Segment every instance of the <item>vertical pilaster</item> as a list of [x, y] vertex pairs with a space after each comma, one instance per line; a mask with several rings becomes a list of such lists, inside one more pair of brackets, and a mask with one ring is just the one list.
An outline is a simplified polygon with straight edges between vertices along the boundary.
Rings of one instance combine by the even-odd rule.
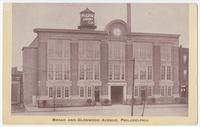
[[78, 50], [79, 46], [78, 44], [78, 40], [72, 40], [72, 42], [70, 44], [70, 58], [71, 62], [70, 60], [71, 64], [70, 62], [71, 74], [71, 79], [72, 83], [71, 90], [71, 95], [74, 96], [78, 96], [79, 94], [78, 79], [78, 71], [79, 59]]
[[127, 85], [127, 94], [130, 95], [131, 95], [132, 91], [133, 79], [133, 74], [134, 76], [133, 71], [133, 46], [129, 41], [125, 46], [125, 73]]
[[153, 79], [155, 84], [154, 87], [154, 94], [155, 96], [159, 96], [160, 94], [160, 88], [159, 84], [160, 78], [160, 71], [161, 59], [160, 50], [160, 46], [158, 45], [154, 45], [153, 48], [153, 58], [152, 56], [153, 62]]
[[179, 96], [179, 47], [172, 47], [171, 52], [172, 50], [172, 61], [171, 59], [172, 63], [172, 79], [174, 84], [173, 87], [173, 95], [175, 96]]
[[108, 58], [109, 56], [108, 51], [109, 49], [107, 41], [103, 41], [102, 43], [101, 41], [100, 48], [100, 75], [102, 76], [100, 76], [102, 83], [101, 94], [101, 98], [104, 96], [108, 96], [108, 83], [107, 85], [108, 81], [108, 68], [109, 70], [108, 65]]
[[47, 96], [47, 89], [46, 85], [47, 75], [47, 40], [42, 38], [39, 39], [38, 55], [38, 82], [39, 96]]

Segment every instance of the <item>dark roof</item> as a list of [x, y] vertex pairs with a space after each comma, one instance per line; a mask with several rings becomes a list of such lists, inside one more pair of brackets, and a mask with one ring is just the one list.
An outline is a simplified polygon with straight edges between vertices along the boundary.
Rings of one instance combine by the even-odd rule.
[[86, 9], [80, 12], [81, 13], [90, 13], [94, 14], [94, 12], [87, 8]]

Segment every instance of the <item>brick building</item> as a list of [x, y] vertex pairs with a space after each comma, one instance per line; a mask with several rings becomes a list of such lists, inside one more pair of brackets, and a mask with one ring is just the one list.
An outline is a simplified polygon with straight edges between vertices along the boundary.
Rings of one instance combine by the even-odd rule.
[[135, 60], [135, 70], [134, 79], [135, 77], [134, 97], [137, 103], [141, 103], [141, 93], [145, 92], [148, 103], [176, 103], [180, 96], [179, 67], [179, 35], [171, 34], [147, 33], [142, 33], [130, 32], [127, 23], [119, 19], [114, 20], [107, 24], [104, 31], [95, 30], [95, 13], [87, 9], [80, 13], [80, 26], [76, 29], [46, 29], [40, 28], [34, 29], [34, 32], [38, 34], [34, 41], [27, 47], [23, 47], [23, 60], [24, 82], [24, 101], [25, 105], [46, 106], [46, 107], [57, 106], [63, 106], [86, 105], [90, 99], [94, 102], [98, 103], [114, 103], [129, 104], [132, 96], [133, 72], [133, 57]]
[[20, 71], [16, 68], [18, 67], [12, 67], [12, 78], [11, 93], [11, 104], [14, 105], [18, 105], [23, 104], [23, 76], [22, 71]]
[[187, 99], [184, 101], [188, 102], [188, 76], [189, 72], [188, 68], [189, 58], [189, 52], [188, 48], [182, 48], [182, 46], [180, 46], [179, 51], [179, 79], [180, 83], [179, 81], [180, 85], [180, 97]]

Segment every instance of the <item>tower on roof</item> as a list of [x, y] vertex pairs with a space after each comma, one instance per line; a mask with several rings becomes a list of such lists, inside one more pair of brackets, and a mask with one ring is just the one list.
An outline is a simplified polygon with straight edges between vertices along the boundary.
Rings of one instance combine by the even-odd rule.
[[86, 9], [80, 12], [80, 26], [78, 26], [78, 29], [89, 29], [94, 30], [96, 28], [95, 21], [95, 13], [87, 8]]

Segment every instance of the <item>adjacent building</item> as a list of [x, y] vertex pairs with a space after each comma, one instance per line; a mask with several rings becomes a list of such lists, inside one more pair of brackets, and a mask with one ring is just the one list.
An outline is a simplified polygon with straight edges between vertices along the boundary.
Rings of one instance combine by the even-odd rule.
[[14, 105], [22, 105], [23, 103], [23, 75], [22, 71], [20, 71], [16, 68], [18, 67], [12, 67], [12, 78], [11, 93], [11, 104]]
[[[37, 28], [33, 31], [38, 34], [34, 41], [27, 47], [23, 48], [24, 103], [26, 106], [31, 105], [44, 107], [61, 106], [67, 106], [86, 105], [92, 101], [92, 103], [107, 104], [130, 104], [131, 102], [132, 93], [134, 93], [135, 103], [141, 103], [141, 94], [145, 94], [148, 103], [177, 103], [182, 94], [181, 90], [184, 85], [180, 85], [180, 69], [179, 67], [182, 57], [179, 57], [179, 52], [184, 53], [183, 49], [179, 48], [179, 35], [174, 34], [142, 33], [130, 32], [127, 23], [122, 20], [118, 19], [112, 21], [106, 25], [104, 31], [95, 30], [95, 14], [91, 10], [87, 9], [80, 13], [80, 26], [76, 29], [49, 29]], [[134, 91], [132, 92], [133, 80], [134, 82]], [[135, 59], [135, 66], [133, 66], [133, 59]]]

